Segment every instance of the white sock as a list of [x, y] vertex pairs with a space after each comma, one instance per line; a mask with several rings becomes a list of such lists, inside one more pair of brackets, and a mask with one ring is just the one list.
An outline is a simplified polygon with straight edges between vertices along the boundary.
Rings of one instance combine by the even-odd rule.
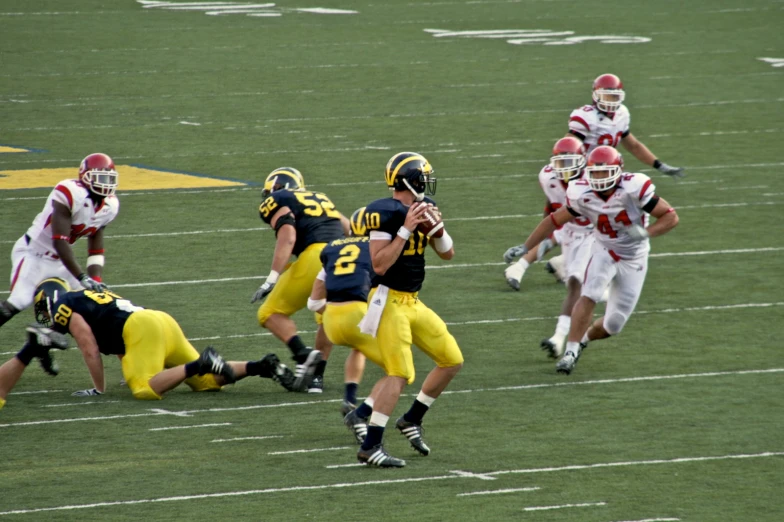
[[375, 411], [371, 415], [369, 425], [376, 426], [385, 427], [389, 420], [389, 416], [383, 414]]
[[523, 258], [521, 258], [518, 262], [517, 260], [517, 264], [521, 266], [523, 270], [527, 270], [527, 269], [530, 265], [528, 261]]
[[579, 356], [581, 350], [580, 343], [576, 342], [567, 342], [566, 349], [566, 354], [570, 354], [575, 357]]
[[586, 330], [586, 332], [583, 336], [580, 342], [583, 344], [587, 345], [589, 342], [588, 332]]
[[570, 329], [571, 321], [571, 316], [561, 315], [560, 314], [557, 324], [555, 332], [556, 336], [564, 337], [568, 335]]
[[428, 408], [432, 406], [433, 403], [436, 399], [425, 394], [424, 392], [420, 391], [417, 396], [416, 400], [422, 403], [428, 407]]
[[371, 408], [373, 408], [374, 404], [374, 399], [371, 397], [367, 397], [363, 402], [368, 406]]

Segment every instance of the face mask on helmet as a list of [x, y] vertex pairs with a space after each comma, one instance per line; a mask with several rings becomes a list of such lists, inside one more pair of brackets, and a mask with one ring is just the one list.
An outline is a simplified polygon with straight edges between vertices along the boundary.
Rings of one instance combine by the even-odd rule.
[[589, 166], [585, 168], [587, 175], [590, 188], [595, 191], [600, 192], [608, 190], [614, 187], [621, 175], [621, 168], [617, 165], [597, 165], [593, 166]]
[[115, 194], [118, 183], [118, 173], [113, 170], [106, 170], [95, 169], [84, 174], [93, 193], [100, 196], [107, 197]]
[[610, 113], [616, 112], [623, 102], [625, 98], [625, 92], [621, 89], [603, 89], [601, 88], [593, 91], [593, 99], [598, 109], [603, 112]]
[[585, 157], [581, 154], [559, 154], [551, 157], [550, 165], [553, 170], [561, 180], [568, 183], [571, 180], [579, 176], [581, 170], [585, 164]]
[[62, 295], [70, 290], [69, 286], [64, 280], [57, 278], [51, 278], [42, 282], [36, 289], [34, 299], [34, 310], [36, 322], [47, 327], [51, 326], [53, 313], [52, 310], [54, 304]]

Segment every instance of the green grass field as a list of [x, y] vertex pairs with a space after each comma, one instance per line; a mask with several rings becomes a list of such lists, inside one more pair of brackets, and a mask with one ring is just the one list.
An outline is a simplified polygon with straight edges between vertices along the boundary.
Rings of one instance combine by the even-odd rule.
[[[418, 2], [409, 0], [312, 2], [297, 0], [220, 15], [124, 0], [2, 0], [0, 9], [0, 143], [44, 151], [0, 154], [0, 170], [73, 168], [90, 152], [108, 152], [119, 165], [139, 164], [243, 181], [248, 187], [129, 191], [121, 169], [120, 216], [108, 229], [106, 283], [139, 305], [172, 313], [199, 350], [212, 343], [230, 360], [257, 359], [269, 352], [288, 352], [258, 326], [250, 297], [269, 269], [274, 239], [258, 218], [259, 184], [273, 168], [288, 164], [301, 169], [309, 186], [327, 193], [345, 214], [385, 194], [383, 166], [394, 152], [413, 149], [426, 155], [439, 175], [437, 199], [457, 248], [452, 266], [433, 257], [421, 298], [448, 322], [466, 357], [466, 366], [425, 419], [432, 456], [419, 459], [400, 435], [389, 429], [389, 453], [408, 459], [405, 470], [353, 468], [356, 449], [339, 416], [345, 348], [334, 349], [323, 396], [288, 394], [269, 380], [247, 379], [219, 394], [194, 394], [182, 386], [157, 403], [135, 401], [121, 380], [118, 360], [105, 359], [109, 391], [92, 401], [70, 397], [92, 382], [77, 349], [57, 354], [62, 374], [52, 379], [33, 363], [0, 413], [0, 519], [27, 520], [230, 520], [507, 520], [607, 522], [624, 520], [773, 521], [784, 520], [783, 279], [782, 274], [784, 180], [781, 155], [783, 70], [758, 58], [784, 58], [784, 2], [772, 0], [658, 1], [491, 0]], [[605, 71], [624, 79], [634, 134], [665, 162], [687, 168], [687, 177], [678, 183], [626, 156], [627, 169], [651, 174], [660, 194], [679, 209], [680, 226], [654, 242], [646, 286], [634, 316], [620, 336], [591, 346], [571, 377], [559, 376], [538, 346], [553, 330], [564, 291], [538, 264], [529, 269], [518, 294], [503, 282], [502, 252], [525, 238], [539, 220], [543, 199], [536, 177], [573, 109], [590, 101], [591, 81]], [[0, 190], [0, 274], [11, 273], [10, 248], [40, 210], [50, 188]], [[436, 36], [425, 29], [449, 31], [527, 30], [651, 39], [642, 43], [510, 44], [507, 39]], [[1, 361], [20, 347], [30, 311], [0, 329]], [[404, 412], [433, 363], [415, 350], [418, 376], [395, 412]], [[315, 323], [304, 311], [296, 316], [304, 338], [312, 342]], [[350, 15], [297, 10], [316, 6], [357, 12]], [[360, 394], [381, 374], [369, 365]]]

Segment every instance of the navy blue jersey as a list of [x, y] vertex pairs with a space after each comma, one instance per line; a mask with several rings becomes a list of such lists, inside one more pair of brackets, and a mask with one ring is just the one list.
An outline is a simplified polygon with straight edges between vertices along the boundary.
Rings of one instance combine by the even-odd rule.
[[125, 353], [125, 346], [122, 334], [127, 319], [134, 312], [142, 309], [116, 294], [108, 291], [100, 293], [88, 290], [67, 292], [53, 304], [52, 328], [56, 331], [63, 333], [69, 333], [70, 322], [73, 312], [81, 315], [90, 327], [96, 339], [100, 352], [107, 355], [121, 355]]
[[[428, 243], [428, 237], [417, 229], [411, 235], [404, 249], [399, 257], [383, 276], [377, 276], [377, 282], [395, 290], [409, 292], [416, 292], [421, 289], [425, 276], [425, 250]], [[394, 198], [385, 198], [370, 203], [365, 209], [365, 223], [371, 235], [374, 231], [382, 232], [389, 235], [393, 240], [404, 223], [409, 207]], [[430, 198], [425, 198], [425, 202], [435, 204]]]
[[297, 256], [309, 246], [316, 243], [325, 243], [344, 237], [344, 233], [340, 218], [340, 214], [327, 196], [321, 193], [302, 190], [277, 190], [264, 200], [259, 207], [260, 217], [268, 225], [279, 208], [288, 207], [294, 215], [296, 234], [296, 242], [292, 253]]
[[369, 237], [350, 237], [349, 238], [334, 240], [323, 249], [320, 256], [326, 275], [325, 283], [327, 292], [327, 302], [333, 302], [366, 301], [375, 275], [373, 271], [369, 245]]

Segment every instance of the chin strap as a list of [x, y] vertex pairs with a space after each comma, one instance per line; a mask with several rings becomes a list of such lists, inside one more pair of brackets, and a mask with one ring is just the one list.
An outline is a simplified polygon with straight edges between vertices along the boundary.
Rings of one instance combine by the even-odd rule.
[[424, 192], [422, 193], [418, 193], [409, 183], [406, 179], [402, 179], [403, 182], [408, 189], [409, 190], [414, 194], [416, 202], [420, 202], [424, 200], [424, 196], [425, 196]]

